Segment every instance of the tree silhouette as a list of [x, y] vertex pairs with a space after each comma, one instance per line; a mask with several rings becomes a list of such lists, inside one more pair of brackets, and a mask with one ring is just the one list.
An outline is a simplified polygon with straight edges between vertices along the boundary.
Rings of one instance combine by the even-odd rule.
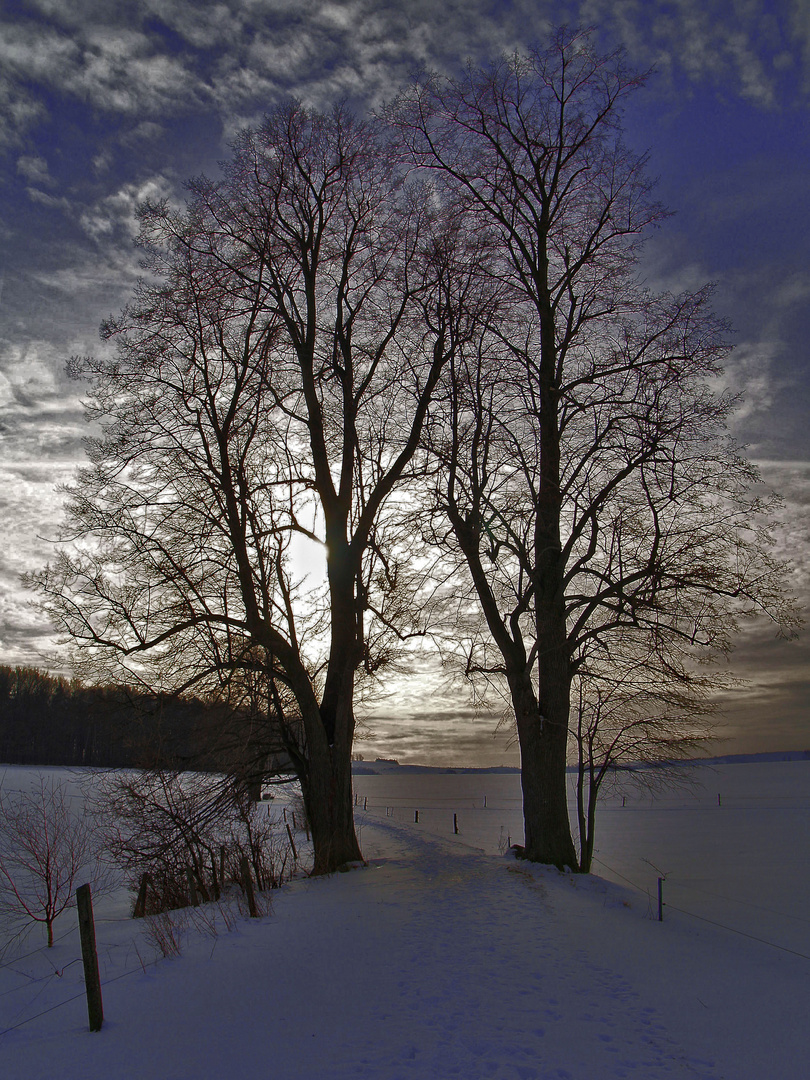
[[[160, 204], [141, 208], [141, 242], [150, 276], [125, 312], [104, 329], [117, 347], [114, 360], [86, 360], [77, 366], [92, 382], [90, 413], [104, 429], [68, 502], [68, 533], [80, 540], [37, 579], [52, 616], [90, 665], [151, 685], [221, 689], [237, 671], [257, 673], [300, 777], [314, 843], [316, 872], [360, 858], [352, 817], [351, 759], [356, 673], [377, 671], [387, 660], [387, 636], [409, 632], [398, 620], [408, 610], [399, 597], [405, 575], [385, 522], [393, 494], [421, 473], [420, 436], [430, 398], [466, 324], [460, 301], [472, 261], [456, 254], [467, 241], [448, 212], [434, 211], [424, 191], [404, 186], [379, 122], [357, 122], [342, 106], [323, 116], [292, 103], [271, 113], [260, 128], [240, 135], [222, 181], [194, 180], [185, 212]], [[326, 573], [322, 589], [296, 571], [295, 550], [304, 541], [319, 551]]]
[[638, 278], [639, 243], [666, 214], [654, 201], [644, 156], [632, 153], [621, 139], [621, 106], [644, 80], [626, 67], [621, 50], [605, 57], [594, 50], [588, 35], [562, 29], [547, 48], [511, 56], [456, 80], [434, 76], [414, 84], [388, 110], [401, 135], [405, 159], [434, 175], [477, 228], [489, 231], [499, 293], [499, 318], [490, 320], [478, 351], [453, 360], [453, 384], [429, 431], [443, 469], [432, 533], [465, 563], [496, 652], [483, 640], [467, 661], [468, 670], [502, 676], [508, 685], [520, 744], [527, 858], [574, 868], [577, 862], [568, 819], [565, 776], [572, 680], [590, 649], [626, 628], [639, 627], [641, 638], [699, 641], [716, 650], [729, 642], [738, 619], [764, 611], [788, 626], [796, 616], [784, 596], [784, 567], [768, 557], [768, 534], [759, 527], [772, 505], [755, 494], [758, 474], [728, 443], [724, 427], [733, 403], [714, 390], [725, 350], [722, 325], [709, 308], [710, 289], [676, 296], [648, 292]]

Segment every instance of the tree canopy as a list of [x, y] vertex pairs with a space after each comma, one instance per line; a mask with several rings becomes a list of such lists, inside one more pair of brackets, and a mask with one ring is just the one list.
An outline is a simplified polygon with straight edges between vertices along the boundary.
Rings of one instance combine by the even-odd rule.
[[[140, 209], [145, 278], [128, 308], [103, 328], [115, 354], [75, 364], [91, 382], [88, 411], [102, 429], [68, 501], [68, 544], [37, 580], [56, 623], [90, 663], [171, 688], [251, 694], [265, 705], [300, 776], [321, 871], [360, 857], [352, 816], [350, 765], [358, 679], [384, 672], [401, 641], [420, 627], [416, 538], [423, 533], [439, 548], [455, 593], [475, 597], [486, 632], [478, 635], [467, 669], [506, 680], [520, 738], [527, 857], [561, 866], [577, 864], [568, 818], [565, 782], [573, 680], [607, 668], [630, 646], [670, 673], [729, 650], [741, 619], [763, 612], [788, 630], [795, 616], [784, 592], [784, 567], [768, 555], [768, 498], [759, 496], [757, 473], [726, 437], [732, 401], [715, 387], [727, 345], [707, 289], [676, 295], [650, 292], [639, 279], [639, 244], [663, 218], [645, 164], [621, 139], [621, 105], [643, 82], [620, 53], [598, 54], [586, 34], [560, 30], [545, 48], [506, 57], [454, 80], [432, 75], [408, 87], [381, 117], [359, 120], [342, 105], [323, 115], [289, 102], [237, 138], [220, 180], [191, 180], [185, 209], [150, 203]], [[303, 542], [322, 552], [323, 585], [304, 578], [295, 557]], [[403, 521], [419, 505], [419, 529], [407, 534]]]

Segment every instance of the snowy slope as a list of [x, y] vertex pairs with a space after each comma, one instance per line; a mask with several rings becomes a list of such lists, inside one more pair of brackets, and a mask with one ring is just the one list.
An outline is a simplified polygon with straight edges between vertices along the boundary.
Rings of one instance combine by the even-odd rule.
[[[274, 915], [258, 922], [242, 919], [215, 938], [196, 929], [187, 933], [181, 958], [148, 965], [154, 955], [140, 925], [124, 918], [123, 899], [101, 903], [98, 930], [106, 1020], [101, 1033], [88, 1033], [79, 964], [70, 913], [54, 951], [0, 961], [0, 1040], [0, 1075], [6, 1080], [43, 1078], [179, 1080], [247, 1075], [326, 1080], [485, 1078], [517, 1080], [704, 1077], [731, 1080], [798, 1080], [808, 1075], [810, 976], [810, 916], [794, 921], [791, 953], [667, 907], [663, 924], [650, 917], [650, 901], [643, 891], [596, 877], [575, 877], [516, 862], [491, 850], [504, 793], [491, 774], [483, 776], [492, 824], [475, 829], [470, 806], [459, 810], [463, 828], [457, 837], [432, 831], [424, 810], [415, 826], [399, 792], [398, 819], [384, 806], [357, 812], [367, 867], [321, 880], [301, 880], [274, 894]], [[783, 882], [806, 872], [806, 808], [802, 835], [780, 835], [782, 816], [802, 813], [797, 805], [748, 817], [750, 857]], [[737, 811], [708, 814], [718, 775], [730, 793], [732, 780], [718, 771], [697, 810], [657, 810], [656, 832], [669, 829], [674, 850], [687, 813], [701, 813], [722, 835]], [[809, 763], [734, 767], [763, 769], [764, 803], [775, 808], [772, 769], [783, 768], [779, 791], [807, 807]], [[429, 792], [438, 800], [437, 829], [445, 830], [451, 804], [473, 803], [472, 781], [448, 776]], [[634, 829], [646, 844], [641, 805], [630, 813], [604, 811], [603, 832], [631, 845]], [[703, 866], [696, 848], [694, 874], [722, 868]], [[794, 854], [793, 866], [784, 866], [788, 843]]]

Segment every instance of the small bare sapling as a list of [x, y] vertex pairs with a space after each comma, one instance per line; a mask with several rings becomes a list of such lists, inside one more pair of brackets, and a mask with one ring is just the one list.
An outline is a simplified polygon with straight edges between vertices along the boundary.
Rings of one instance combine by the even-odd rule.
[[74, 904], [76, 886], [87, 881], [97, 884], [100, 878], [98, 851], [91, 822], [83, 813], [83, 808], [71, 808], [68, 794], [62, 781], [41, 779], [31, 791], [0, 791], [0, 912], [10, 926], [22, 934], [31, 924], [44, 923], [47, 929], [48, 946], [53, 946], [53, 925], [58, 916], [68, 907]]

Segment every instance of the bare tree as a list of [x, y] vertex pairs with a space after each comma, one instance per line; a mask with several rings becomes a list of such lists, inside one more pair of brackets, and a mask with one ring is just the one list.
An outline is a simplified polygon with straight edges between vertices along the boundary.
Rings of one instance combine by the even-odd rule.
[[[133, 678], [182, 688], [221, 687], [235, 671], [259, 673], [282, 740], [300, 776], [314, 843], [316, 873], [361, 857], [353, 825], [350, 759], [355, 726], [354, 697], [358, 671], [375, 672], [386, 662], [391, 638], [414, 628], [397, 624], [406, 607], [396, 598], [404, 574], [384, 521], [394, 492], [420, 474], [419, 440], [429, 402], [464, 325], [456, 294], [465, 287], [455, 250], [464, 239], [451, 218], [433, 213], [426, 192], [404, 187], [378, 124], [357, 122], [343, 107], [321, 116], [293, 104], [275, 110], [259, 129], [240, 135], [222, 181], [195, 180], [184, 213], [163, 204], [143, 207], [141, 242], [150, 276], [129, 308], [104, 331], [117, 346], [114, 360], [86, 360], [78, 367], [93, 383], [89, 411], [104, 432], [90, 447], [91, 465], [70, 493], [67, 536], [76, 539], [36, 581], [54, 620], [96, 669], [108, 659]], [[295, 569], [302, 543], [319, 553], [325, 572], [322, 587]]]
[[75, 902], [75, 887], [89, 879], [95, 884], [101, 879], [98, 856], [100, 847], [89, 819], [72, 806], [64, 783], [42, 778], [32, 791], [0, 790], [0, 909], [12, 926], [18, 923], [45, 923], [48, 947], [53, 946], [53, 925], [59, 915]]
[[[767, 535], [755, 525], [770, 507], [754, 494], [757, 472], [729, 445], [723, 428], [733, 403], [713, 391], [725, 350], [722, 325], [711, 315], [708, 290], [678, 296], [649, 294], [638, 281], [638, 244], [665, 213], [653, 200], [644, 157], [633, 154], [620, 139], [621, 104], [644, 80], [626, 67], [622, 52], [599, 56], [586, 34], [560, 30], [547, 49], [508, 57], [456, 80], [431, 77], [405, 92], [390, 110], [410, 162], [438, 176], [478, 228], [488, 228], [496, 251], [502, 318], [490, 322], [477, 354], [455, 360], [450, 394], [431, 429], [432, 446], [445, 467], [438, 502], [482, 608], [496, 655], [485, 646], [468, 659], [468, 670], [504, 677], [509, 688], [521, 752], [526, 856], [573, 869], [577, 864], [568, 818], [565, 777], [572, 681], [590, 643], [631, 626], [657, 637], [700, 640], [720, 650], [730, 644], [738, 619], [763, 611], [788, 624], [794, 616], [782, 593], [784, 569], [767, 556]], [[449, 540], [439, 520], [433, 535]]]

